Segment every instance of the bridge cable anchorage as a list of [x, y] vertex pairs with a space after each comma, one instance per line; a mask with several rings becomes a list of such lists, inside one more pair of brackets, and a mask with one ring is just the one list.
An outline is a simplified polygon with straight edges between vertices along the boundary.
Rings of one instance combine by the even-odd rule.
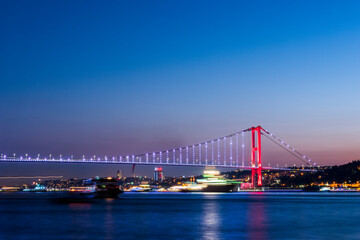
[[[297, 158], [308, 166], [312, 166], [316, 167], [318, 165], [314, 162], [313, 162], [308, 158], [304, 155], [297, 151], [289, 145], [280, 139], [276, 137], [270, 133], [268, 131], [264, 130], [266, 134], [262, 133], [261, 134], [268, 139], [288, 152], [292, 155]], [[280, 142], [278, 142], [276, 141], [267, 135], [273, 136], [272, 137], [274, 138]], [[301, 156], [301, 157], [299, 156], [300, 154]], [[292, 150], [289, 150], [290, 149]], [[304, 160], [305, 159], [307, 160]]]

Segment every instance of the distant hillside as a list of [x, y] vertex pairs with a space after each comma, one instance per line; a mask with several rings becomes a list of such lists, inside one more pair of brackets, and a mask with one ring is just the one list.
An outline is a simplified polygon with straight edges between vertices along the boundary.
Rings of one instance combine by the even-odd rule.
[[355, 183], [360, 180], [360, 159], [352, 162], [342, 165], [326, 167], [323, 167], [317, 172], [298, 174], [291, 176], [289, 175], [280, 177], [281, 182], [292, 185], [306, 185], [312, 183], [319, 183], [324, 182], [333, 183], [331, 182], [342, 183], [346, 182], [349, 183]]

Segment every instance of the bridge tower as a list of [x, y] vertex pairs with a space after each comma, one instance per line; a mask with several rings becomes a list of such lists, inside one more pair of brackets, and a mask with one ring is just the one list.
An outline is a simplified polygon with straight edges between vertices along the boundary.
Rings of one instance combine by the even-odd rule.
[[251, 168], [252, 166], [251, 173], [251, 177], [252, 183], [251, 181], [252, 188], [255, 188], [257, 184], [258, 187], [262, 186], [262, 174], [261, 169], [262, 171], [262, 166], [261, 159], [262, 161], [261, 154], [261, 130], [262, 130], [261, 126], [256, 126], [258, 127], [253, 127], [248, 130], [251, 130]]

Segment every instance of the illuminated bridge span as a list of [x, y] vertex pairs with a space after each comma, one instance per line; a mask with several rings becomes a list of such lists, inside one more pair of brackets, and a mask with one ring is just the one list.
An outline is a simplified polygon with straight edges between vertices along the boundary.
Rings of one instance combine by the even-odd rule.
[[257, 182], [258, 187], [262, 185], [262, 170], [291, 170], [290, 165], [280, 166], [270, 166], [270, 161], [267, 166], [263, 166], [262, 157], [262, 140], [261, 136], [263, 136], [268, 140], [289, 153], [297, 160], [293, 165], [302, 164], [302, 171], [312, 171], [316, 168], [316, 163], [312, 162], [308, 157], [302, 154], [288, 144], [260, 126], [253, 127], [218, 138], [188, 146], [181, 147], [160, 151], [122, 156], [104, 157], [85, 157], [85, 154], [80, 158], [74, 158], [72, 157], [66, 158], [61, 155], [57, 157], [51, 155], [44, 157], [38, 155], [34, 157], [27, 154], [21, 156], [1, 154], [0, 159], [1, 162], [35, 162], [58, 163], [80, 163], [103, 164], [129, 164], [152, 165], [194, 166], [209, 166], [252, 170], [252, 183]]

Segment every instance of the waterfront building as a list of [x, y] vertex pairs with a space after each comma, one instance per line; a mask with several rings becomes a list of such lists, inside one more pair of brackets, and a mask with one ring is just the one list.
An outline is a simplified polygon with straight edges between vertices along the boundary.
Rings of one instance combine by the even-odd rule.
[[154, 180], [157, 181], [161, 181], [161, 183], [164, 179], [163, 171], [162, 167], [155, 167], [154, 172]]

